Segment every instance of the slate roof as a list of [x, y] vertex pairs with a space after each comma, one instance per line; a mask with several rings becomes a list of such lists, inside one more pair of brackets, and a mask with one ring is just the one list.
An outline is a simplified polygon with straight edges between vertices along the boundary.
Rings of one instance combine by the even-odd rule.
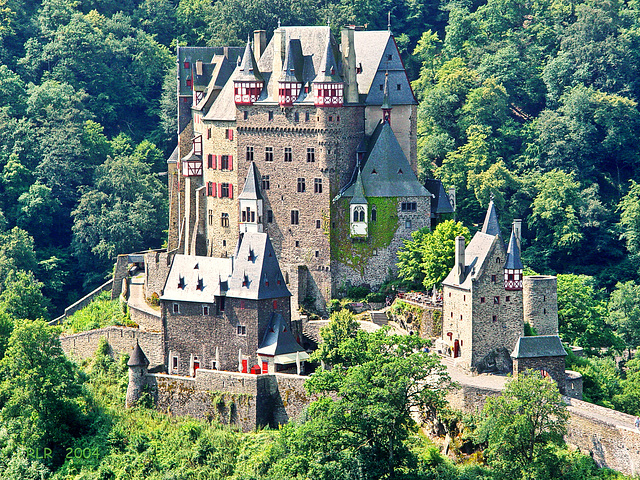
[[362, 175], [358, 170], [356, 181], [354, 185], [354, 192], [352, 200], [351, 199], [350, 204], [365, 204], [367, 203], [362, 182]]
[[566, 356], [567, 354], [558, 335], [546, 335], [540, 336], [520, 337], [517, 342], [514, 350], [511, 355], [512, 358], [528, 358], [551, 357]]
[[326, 43], [325, 50], [322, 61], [320, 65], [320, 70], [315, 79], [314, 78], [314, 83], [338, 83], [343, 81], [339, 73], [339, 65], [334, 54], [334, 49], [330, 37]]
[[178, 145], [176, 145], [176, 146], [169, 157], [167, 161], [167, 163], [177, 163], [178, 159], [179, 151]]
[[460, 287], [469, 290], [471, 287], [472, 281], [479, 277], [485, 264], [487, 255], [491, 250], [495, 242], [501, 241], [499, 236], [489, 235], [481, 232], [477, 232], [465, 249], [465, 265], [464, 280], [460, 284], [456, 282], [456, 277], [455, 266], [450, 272], [443, 282], [443, 284]]
[[229, 288], [226, 296], [247, 299], [268, 299], [292, 296], [286, 286], [276, 255], [267, 233], [247, 232], [243, 236], [236, 251], [233, 273], [229, 281]]
[[179, 254], [174, 256], [170, 271], [166, 281], [161, 299], [166, 300], [205, 303], [214, 303], [214, 297], [222, 294], [226, 291], [228, 279], [231, 275], [233, 262], [231, 258], [219, 258]]
[[437, 179], [429, 179], [425, 181], [425, 186], [428, 191], [434, 195], [431, 202], [431, 206], [432, 214], [444, 214], [453, 213], [453, 209], [448, 196], [441, 181]]
[[[231, 62], [232, 68], [228, 71], [222, 69], [219, 82], [220, 87], [226, 82], [231, 71], [235, 65], [236, 60], [242, 53], [242, 47], [178, 47], [178, 54], [179, 95], [184, 96], [192, 95], [192, 88], [186, 84], [186, 80], [193, 76], [194, 84], [202, 86], [208, 85], [212, 74], [215, 68], [213, 65], [215, 56], [219, 56], [227, 58]], [[196, 68], [197, 61], [202, 61], [203, 75], [197, 75]], [[185, 62], [188, 62], [190, 68], [185, 68]], [[219, 60], [214, 61], [217, 64]]]
[[520, 251], [514, 229], [512, 230], [510, 239], [507, 251], [506, 263], [504, 269], [510, 269], [521, 270], [524, 268], [521, 260]]
[[272, 356], [289, 354], [299, 352], [303, 353], [306, 357], [301, 359], [309, 358], [303, 347], [299, 345], [288, 327], [286, 322], [280, 313], [274, 312], [271, 317], [269, 325], [266, 330], [261, 343], [256, 354], [263, 355]]
[[302, 47], [299, 39], [291, 39], [288, 43], [287, 50], [285, 56], [285, 61], [283, 65], [283, 70], [279, 78], [279, 82], [302, 82], [303, 78], [304, 58], [302, 54]]
[[257, 169], [254, 162], [251, 162], [248, 170], [247, 175], [244, 186], [242, 191], [238, 197], [238, 199], [245, 199], [254, 200], [263, 199], [260, 190]]
[[[375, 129], [369, 142], [370, 148], [361, 171], [362, 183], [367, 197], [419, 197], [431, 195], [420, 183], [408, 162], [388, 122], [381, 123]], [[355, 182], [344, 190], [342, 195], [352, 197], [354, 194]]]
[[235, 80], [239, 70], [236, 67], [229, 80], [224, 86], [204, 117], [205, 120], [232, 121], [236, 121], [236, 108], [234, 96], [234, 87], [233, 80]]
[[242, 58], [242, 60], [237, 70], [238, 70], [234, 80], [239, 81], [262, 81], [263, 79], [254, 57], [250, 42], [247, 42]]
[[483, 226], [481, 232], [490, 235], [501, 235], [499, 223], [498, 218], [493, 200], [491, 199], [488, 207]]
[[150, 363], [148, 359], [144, 353], [139, 345], [138, 341], [136, 341], [136, 345], [127, 363], [127, 365], [131, 367], [136, 366], [140, 366], [147, 367]]

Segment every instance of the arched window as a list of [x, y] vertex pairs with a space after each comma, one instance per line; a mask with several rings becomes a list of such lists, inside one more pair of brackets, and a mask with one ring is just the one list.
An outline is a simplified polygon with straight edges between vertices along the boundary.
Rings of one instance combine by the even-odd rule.
[[371, 221], [375, 223], [376, 221], [377, 223], [377, 210], [375, 206], [372, 207], [371, 216]]
[[353, 211], [353, 222], [365, 222], [365, 210], [363, 206], [356, 206]]
[[353, 221], [356, 222], [358, 221], [359, 215], [357, 209], [354, 209], [353, 216]]
[[360, 222], [364, 222], [365, 220], [365, 214], [364, 210], [360, 210], [359, 215], [359, 220]]

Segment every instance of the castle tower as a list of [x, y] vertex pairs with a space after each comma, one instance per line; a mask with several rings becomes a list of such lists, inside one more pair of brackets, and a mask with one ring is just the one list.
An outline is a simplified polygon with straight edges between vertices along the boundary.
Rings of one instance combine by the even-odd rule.
[[525, 276], [523, 282], [523, 301], [524, 321], [534, 328], [539, 335], [558, 335], [558, 318], [557, 295], [557, 278], [554, 276], [548, 276], [536, 275], [534, 276]]
[[145, 382], [145, 377], [149, 363], [149, 361], [139, 345], [136, 341], [136, 345], [132, 354], [127, 364], [129, 368], [129, 379], [126, 396], [126, 408], [134, 407], [137, 403], [141, 395]]
[[238, 197], [240, 213], [239, 218], [239, 230], [241, 234], [247, 232], [263, 232], [263, 227], [262, 219], [263, 213], [263, 197], [260, 191], [259, 183], [257, 173], [257, 169], [254, 162], [251, 162], [247, 175], [244, 187], [241, 193]]
[[234, 100], [236, 105], [252, 105], [260, 96], [264, 85], [264, 81], [256, 63], [250, 43], [248, 41], [238, 70], [238, 74], [234, 79]]
[[316, 107], [339, 107], [343, 106], [344, 98], [344, 84], [338, 70], [338, 66], [333, 51], [333, 45], [328, 37], [325, 53], [321, 65], [321, 69], [313, 82], [314, 103]]
[[516, 225], [514, 221], [514, 224], [507, 251], [507, 255], [504, 270], [504, 282], [505, 290], [510, 291], [522, 290], [523, 266], [520, 255], [520, 251], [516, 234]]

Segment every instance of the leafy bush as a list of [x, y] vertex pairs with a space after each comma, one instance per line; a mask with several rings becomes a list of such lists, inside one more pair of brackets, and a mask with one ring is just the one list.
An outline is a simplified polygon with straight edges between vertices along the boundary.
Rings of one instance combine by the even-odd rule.
[[110, 292], [100, 292], [89, 305], [66, 318], [63, 324], [64, 333], [71, 334], [105, 327], [113, 325], [130, 326], [134, 325], [128, 317], [127, 309], [122, 306], [118, 300], [110, 300]]
[[365, 298], [366, 302], [371, 303], [381, 303], [385, 302], [386, 298], [385, 294], [381, 292], [372, 292], [368, 294], [367, 294]]
[[370, 287], [363, 285], [359, 286], [353, 286], [348, 288], [346, 292], [346, 296], [351, 299], [357, 301], [365, 299], [367, 295], [371, 293]]

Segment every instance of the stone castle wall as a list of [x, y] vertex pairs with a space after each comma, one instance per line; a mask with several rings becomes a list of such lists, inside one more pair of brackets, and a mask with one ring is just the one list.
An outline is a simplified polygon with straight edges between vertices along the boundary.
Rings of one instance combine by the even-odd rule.
[[140, 330], [151, 332], [162, 332], [162, 319], [159, 312], [155, 314], [142, 310], [130, 304], [128, 306], [131, 320], [137, 324]]
[[527, 370], [532, 370], [540, 372], [543, 371], [547, 372], [552, 379], [557, 383], [560, 393], [564, 395], [566, 392], [565, 358], [565, 356], [558, 356], [554, 357], [543, 357], [527, 358], [513, 359], [513, 375], [516, 376], [523, 373]]
[[269, 426], [273, 428], [298, 418], [306, 407], [315, 397], [309, 396], [303, 386], [308, 377], [282, 374], [264, 375], [257, 375], [202, 369], [198, 369], [194, 378], [160, 374], [147, 374], [146, 383], [154, 390], [157, 409], [176, 415], [189, 415], [200, 419], [215, 420], [225, 424], [236, 425], [244, 431], [250, 431], [258, 427]]
[[546, 276], [537, 275], [533, 276], [525, 276], [523, 280], [523, 299], [524, 321], [530, 324], [537, 331], [538, 335], [558, 335], [558, 329], [557, 284], [557, 278], [553, 276]]
[[137, 340], [150, 362], [150, 367], [164, 365], [164, 351], [162, 333], [158, 332], [149, 332], [132, 328], [112, 326], [104, 328], [60, 337], [61, 345], [67, 356], [83, 359], [92, 358], [101, 338], [105, 337], [111, 348], [111, 352], [116, 356], [120, 354], [131, 354]]

